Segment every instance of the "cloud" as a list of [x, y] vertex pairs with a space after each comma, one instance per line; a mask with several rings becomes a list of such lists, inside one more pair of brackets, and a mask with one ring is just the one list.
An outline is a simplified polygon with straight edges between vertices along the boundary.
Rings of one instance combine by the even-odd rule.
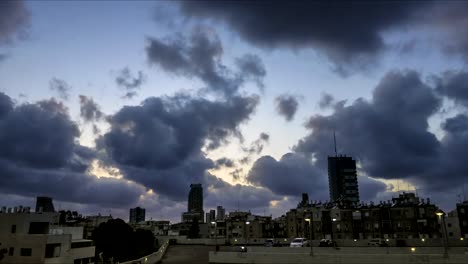
[[0, 44], [11, 42], [14, 38], [19, 36], [24, 33], [30, 21], [30, 14], [25, 5], [25, 1], [17, 0], [14, 1], [10, 0], [0, 2]]
[[280, 1], [266, 4], [258, 3], [239, 4], [227, 1], [214, 1], [203, 2], [183, 1], [180, 5], [182, 13], [189, 18], [209, 19], [215, 22], [222, 22], [248, 42], [254, 45], [265, 48], [272, 48], [285, 47], [293, 49], [311, 47], [325, 54], [335, 65], [335, 69], [343, 73], [361, 68], [366, 68], [375, 62], [375, 58], [383, 51], [386, 46], [382, 37], [382, 33], [410, 22], [417, 11], [423, 10], [429, 3], [401, 3], [397, 2], [375, 3], [370, 1], [363, 3], [315, 2], [294, 1], [285, 3]]
[[[208, 170], [220, 165], [221, 161], [215, 162], [206, 158], [202, 149], [212, 150], [217, 148], [228, 141], [230, 137], [241, 137], [239, 126], [248, 120], [258, 104], [258, 99], [254, 97], [246, 97], [234, 96], [224, 101], [212, 101], [201, 98], [180, 94], [173, 97], [153, 97], [145, 99], [139, 106], [126, 106], [107, 119], [111, 127], [109, 131], [97, 140], [98, 149], [104, 150], [113, 164], [119, 168], [125, 177], [152, 189], [157, 193], [178, 201], [186, 199], [186, 194], [185, 190], [189, 184], [194, 182], [207, 183]], [[228, 160], [224, 160], [223, 165], [229, 165]]]
[[442, 126], [446, 133], [440, 141], [429, 129], [428, 120], [431, 116], [439, 111], [442, 99], [436, 92], [437, 83], [434, 87], [422, 81], [418, 73], [411, 71], [394, 71], [386, 74], [375, 89], [371, 100], [358, 99], [350, 105], [335, 109], [334, 113], [328, 116], [318, 115], [312, 116], [307, 124], [310, 134], [298, 142], [294, 149], [298, 152], [316, 158], [316, 162], [319, 166], [326, 167], [326, 156], [333, 153], [333, 131], [336, 131], [339, 153], [351, 155], [361, 164], [361, 172], [373, 178], [394, 179], [405, 179], [413, 184], [419, 189], [424, 189], [428, 192], [433, 191], [451, 190], [455, 186], [461, 184], [467, 180], [461, 175], [466, 175], [467, 167], [462, 160], [462, 148], [468, 144], [468, 138], [465, 131], [468, 126], [467, 117], [460, 115], [446, 119]]
[[0, 192], [7, 194], [15, 194], [25, 196], [47, 195], [63, 201], [98, 204], [110, 206], [119, 206], [131, 204], [136, 201], [143, 190], [141, 186], [128, 182], [119, 181], [114, 179], [99, 179], [88, 174], [89, 163], [96, 157], [96, 153], [91, 149], [75, 144], [80, 135], [77, 125], [70, 120], [66, 107], [54, 100], [48, 100], [35, 103], [26, 103], [19, 105], [14, 105], [10, 97], [0, 92], [0, 143], [2, 147], [0, 151]]
[[116, 84], [125, 90], [126, 94], [122, 97], [130, 99], [137, 95], [137, 90], [140, 89], [141, 85], [145, 82], [146, 78], [142, 71], [138, 71], [137, 76], [132, 75], [131, 71], [127, 66], [119, 71], [117, 76], [115, 79]]
[[80, 103], [80, 114], [83, 119], [88, 122], [95, 121], [99, 120], [104, 117], [104, 115], [101, 111], [99, 105], [90, 97], [82, 95], [79, 95]]
[[68, 83], [63, 80], [56, 78], [52, 78], [49, 83], [49, 86], [50, 90], [57, 92], [58, 96], [62, 99], [64, 100], [68, 100], [69, 96], [69, 93], [71, 89], [71, 87]]
[[278, 161], [270, 156], [264, 156], [256, 160], [248, 174], [247, 179], [249, 182], [257, 186], [261, 186], [269, 189], [276, 194], [281, 195], [299, 196], [304, 192], [313, 193], [314, 197], [325, 199], [328, 195], [328, 187], [327, 176], [313, 165], [305, 156], [294, 153], [287, 153]]
[[432, 80], [436, 83], [436, 89], [440, 94], [445, 96], [450, 99], [455, 101], [458, 104], [468, 107], [468, 72], [464, 71], [449, 71], [444, 73], [440, 76], [432, 76]]
[[468, 12], [468, 3], [461, 1], [456, 1], [448, 3], [435, 1], [431, 6], [431, 8], [426, 9], [425, 12], [420, 12], [422, 19], [417, 20], [425, 26], [430, 25], [433, 34], [444, 52], [450, 55], [460, 56], [466, 62], [468, 62], [468, 39], [467, 34], [468, 22], [466, 19], [466, 15]]
[[333, 96], [327, 93], [323, 93], [321, 96], [321, 97], [318, 104], [321, 109], [324, 109], [330, 107], [334, 104], [335, 100]]
[[286, 121], [290, 121], [293, 120], [294, 116], [297, 111], [299, 103], [298, 102], [297, 97], [285, 94], [284, 94], [275, 98], [276, 107], [277, 113], [285, 117]]
[[217, 34], [212, 30], [204, 28], [196, 28], [188, 38], [181, 35], [163, 40], [155, 38], [149, 38], [146, 50], [148, 59], [151, 64], [156, 65], [167, 72], [180, 76], [199, 79], [205, 83], [207, 90], [222, 96], [231, 96], [237, 93], [239, 89], [246, 81], [251, 80], [255, 81], [260, 87], [263, 87], [263, 78], [266, 74], [263, 64], [258, 56], [249, 54], [242, 57], [236, 60], [240, 70], [236, 72], [231, 70], [222, 63], [223, 49], [222, 44]]
[[215, 164], [216, 168], [220, 168], [223, 167], [227, 168], [231, 168], [235, 166], [235, 161], [234, 161], [231, 159], [224, 157], [223, 158], [217, 159], [215, 162]]
[[265, 188], [235, 184], [237, 185], [232, 185], [216, 178], [219, 182], [212, 185], [209, 185], [211, 189], [206, 195], [205, 202], [206, 207], [214, 207], [221, 204], [228, 211], [242, 210], [246, 211], [251, 210], [268, 208], [271, 201], [280, 199], [280, 196], [276, 195], [269, 190]]

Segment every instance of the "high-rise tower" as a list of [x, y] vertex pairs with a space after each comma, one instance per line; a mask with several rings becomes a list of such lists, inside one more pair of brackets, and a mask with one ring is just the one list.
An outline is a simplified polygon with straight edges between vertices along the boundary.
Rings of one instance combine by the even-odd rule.
[[331, 201], [347, 201], [355, 203], [359, 203], [359, 192], [357, 179], [356, 162], [352, 157], [342, 156], [328, 156], [328, 163], [329, 187]]
[[196, 217], [198, 222], [204, 222], [203, 198], [203, 188], [201, 184], [191, 184], [190, 187], [191, 188], [188, 197], [188, 208], [187, 212], [183, 213], [182, 216], [182, 221], [185, 222], [193, 222]]
[[189, 193], [188, 200], [188, 212], [196, 212], [203, 211], [203, 188], [201, 184], [191, 184], [190, 187], [191, 188]]
[[55, 212], [53, 203], [52, 199], [53, 198], [40, 196], [36, 198], [36, 212]]

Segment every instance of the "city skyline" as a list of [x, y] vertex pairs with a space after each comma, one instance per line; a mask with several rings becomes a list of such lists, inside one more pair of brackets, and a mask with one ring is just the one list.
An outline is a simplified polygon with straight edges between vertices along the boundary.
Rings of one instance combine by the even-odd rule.
[[467, 23], [468, 4], [461, 2], [365, 2], [353, 9], [344, 2], [339, 4], [276, 1], [260, 4], [254, 1], [241, 5], [235, 2], [159, 1], [73, 2], [3, 1], [0, 5], [0, 195], [4, 206], [33, 205], [36, 196], [54, 197], [55, 210], [68, 209], [90, 214], [104, 213], [128, 220], [128, 209], [139, 206], [146, 209], [146, 219], [180, 219], [180, 214], [187, 211], [187, 195], [193, 182], [202, 184], [205, 213], [221, 204], [226, 211], [245, 210], [277, 217], [298, 204], [302, 193], [308, 193], [311, 200], [329, 200], [327, 158], [336, 154], [351, 156], [356, 162], [359, 197], [362, 201], [388, 200], [404, 191], [418, 192], [420, 197], [428, 197], [446, 211], [454, 209], [456, 201], [466, 199], [468, 166], [464, 158], [468, 144]]

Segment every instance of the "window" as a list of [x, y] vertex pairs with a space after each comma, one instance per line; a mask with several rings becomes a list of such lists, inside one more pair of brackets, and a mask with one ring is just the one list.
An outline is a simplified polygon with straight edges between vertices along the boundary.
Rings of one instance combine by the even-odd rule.
[[12, 225], [11, 228], [11, 233], [14, 233], [12, 234], [16, 233], [16, 225]]
[[48, 234], [49, 230], [49, 223], [47, 222], [31, 222], [29, 228], [29, 234]]
[[447, 224], [448, 227], [452, 227], [452, 224], [450, 223]]
[[14, 254], [14, 249], [15, 248], [11, 247], [9, 249], [9, 256], [13, 256]]
[[61, 244], [59, 243], [56, 243], [52, 244], [48, 244], [46, 245], [45, 254], [45, 258], [51, 258], [58, 257], [60, 256]]
[[32, 249], [30, 248], [21, 248], [20, 251], [20, 256], [31, 256], [32, 254]]
[[449, 232], [449, 236], [452, 237], [453, 237], [453, 232]]

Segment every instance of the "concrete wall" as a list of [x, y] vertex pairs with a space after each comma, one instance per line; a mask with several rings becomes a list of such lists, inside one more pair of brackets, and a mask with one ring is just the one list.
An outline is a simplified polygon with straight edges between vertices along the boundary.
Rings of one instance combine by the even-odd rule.
[[262, 264], [284, 264], [291, 263], [300, 264], [319, 263], [323, 264], [334, 263], [359, 264], [373, 264], [377, 263], [386, 264], [393, 264], [397, 263], [401, 264], [412, 263], [426, 263], [437, 264], [435, 263], [456, 264], [467, 263], [467, 255], [457, 254], [451, 255], [448, 259], [444, 259], [442, 255], [436, 254], [392, 254], [388, 255], [374, 254], [345, 254], [319, 255], [311, 256], [307, 254], [262, 253], [246, 252], [248, 253], [232, 252], [209, 252], [209, 263], [249, 263], [253, 264], [257, 263]]
[[168, 247], [169, 247], [169, 241], [166, 241], [160, 248], [159, 250], [151, 254], [146, 256], [139, 259], [134, 260], [120, 263], [121, 264], [155, 264], [161, 261], [161, 260], [166, 252]]
[[[421, 254], [443, 254], [445, 248], [441, 247], [414, 247], [414, 251], [411, 251], [412, 247], [358, 247], [354, 248], [350, 247], [341, 247], [337, 249], [328, 247], [314, 247], [313, 250], [314, 254], [321, 255], [346, 254], [366, 254], [370, 255], [403, 254], [410, 254], [414, 255]], [[279, 247], [248, 247], [248, 252], [257, 253], [270, 253], [293, 254], [308, 254], [310, 251], [310, 247], [299, 248]], [[466, 257], [468, 261], [468, 248], [462, 247], [450, 247], [448, 250], [449, 254], [467, 254]]]

